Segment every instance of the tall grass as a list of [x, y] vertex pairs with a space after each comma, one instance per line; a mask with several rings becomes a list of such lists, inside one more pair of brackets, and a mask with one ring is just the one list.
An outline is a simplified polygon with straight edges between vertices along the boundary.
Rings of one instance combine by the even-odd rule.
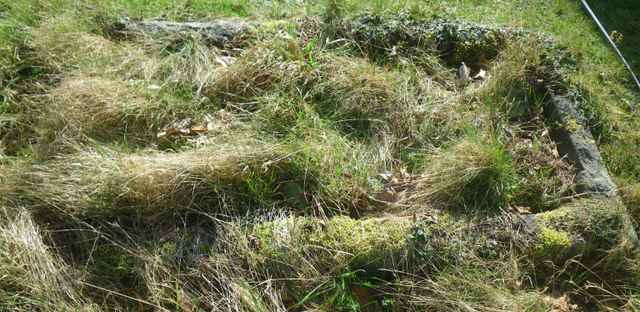
[[[605, 47], [596, 44], [597, 31], [573, 32], [590, 25], [573, 2], [442, 1], [304, 2], [294, 1], [40, 1], [0, 2], [0, 39], [7, 43], [0, 50], [0, 74], [2, 79], [0, 177], [0, 310], [275, 311], [387, 311], [458, 310], [481, 311], [548, 310], [569, 301], [605, 307], [607, 299], [619, 307], [633, 304], [633, 282], [618, 275], [635, 271], [632, 249], [618, 241], [628, 227], [621, 209], [573, 201], [572, 166], [558, 155], [543, 119], [545, 94], [534, 88], [544, 67], [539, 50], [550, 52], [539, 34], [497, 42], [454, 43], [455, 51], [435, 52], [418, 32], [412, 41], [393, 38], [408, 29], [421, 30], [426, 19], [464, 20], [549, 31], [578, 58], [567, 85], [581, 98], [592, 129], [599, 130], [604, 153], [613, 172], [627, 178], [621, 194], [635, 215], [637, 166], [633, 117], [617, 99], [635, 100], [623, 84], [622, 69]], [[113, 24], [121, 16], [137, 19], [203, 20], [221, 17], [246, 17], [255, 26], [244, 43], [225, 50], [208, 45], [199, 33], [160, 37], [140, 33], [114, 37]], [[487, 71], [487, 77], [462, 86], [454, 83], [460, 60]], [[183, 123], [201, 128], [198, 135], [157, 136], [159, 132]], [[544, 228], [532, 231], [531, 218]], [[574, 208], [585, 214], [566, 214]], [[598, 274], [586, 274], [581, 265]]]

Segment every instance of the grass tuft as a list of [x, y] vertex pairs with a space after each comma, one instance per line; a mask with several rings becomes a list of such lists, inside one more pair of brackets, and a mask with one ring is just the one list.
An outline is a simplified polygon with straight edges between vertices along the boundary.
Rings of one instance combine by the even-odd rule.
[[417, 195], [426, 197], [455, 209], [466, 211], [491, 212], [508, 207], [512, 195], [517, 186], [518, 181], [513, 162], [511, 157], [507, 152], [502, 144], [495, 140], [478, 137], [472, 137], [453, 146], [443, 153], [435, 155], [425, 170], [424, 177], [419, 187], [420, 191]]
[[73, 269], [66, 265], [46, 243], [41, 232], [28, 212], [23, 209], [13, 210], [3, 207], [1, 212], [3, 221], [0, 227], [0, 295], [0, 308], [9, 311], [23, 311], [30, 310], [47, 311], [70, 310], [81, 308], [90, 311], [102, 311], [99, 307], [82, 297], [78, 290]]

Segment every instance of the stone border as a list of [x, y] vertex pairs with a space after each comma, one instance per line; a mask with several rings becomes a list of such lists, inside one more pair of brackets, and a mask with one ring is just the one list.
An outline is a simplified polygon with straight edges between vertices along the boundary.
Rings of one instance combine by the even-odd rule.
[[[349, 24], [343, 25], [343, 35], [365, 44], [374, 44], [368, 40], [391, 45], [406, 43], [411, 45], [434, 49], [444, 57], [452, 56], [478, 58], [478, 54], [483, 54], [482, 48], [489, 48], [495, 58], [497, 52], [505, 45], [506, 37], [522, 37], [528, 33], [520, 30], [507, 30], [470, 23], [454, 23], [441, 21], [425, 22], [402, 20], [397, 23], [388, 23], [383, 18], [375, 16], [365, 16]], [[549, 95], [548, 105], [550, 112], [545, 117], [556, 126], [552, 134], [560, 153], [575, 165], [578, 192], [591, 196], [616, 196], [617, 189], [610, 176], [591, 133], [578, 109], [578, 104], [568, 96], [555, 91], [551, 83], [543, 87], [543, 91]], [[132, 33], [171, 34], [183, 35], [194, 32], [201, 34], [214, 45], [223, 46], [251, 30], [251, 24], [235, 19], [224, 19], [205, 22], [134, 21], [124, 18], [113, 28], [124, 34]], [[542, 38], [549, 44], [553, 45], [551, 40]], [[559, 67], [556, 63], [550, 67]]]
[[235, 41], [239, 38], [251, 31], [251, 24], [237, 19], [223, 19], [204, 22], [181, 22], [159, 21], [133, 21], [127, 18], [123, 18], [111, 26], [111, 32], [117, 35], [126, 37], [130, 34], [134, 34], [147, 33], [157, 35], [186, 35], [190, 33], [197, 33], [203, 36], [208, 43], [219, 47], [223, 47]]
[[[543, 54], [557, 47], [551, 38], [516, 29], [502, 29], [470, 23], [454, 23], [443, 21], [424, 22], [401, 18], [393, 23], [388, 23], [385, 19], [378, 16], [363, 16], [359, 20], [341, 25], [340, 35], [384, 51], [389, 45], [402, 44], [434, 50], [450, 61], [470, 58], [474, 59], [470, 63], [484, 57], [495, 57], [504, 46], [507, 38], [520, 38], [532, 34], [549, 47]], [[577, 190], [585, 197], [619, 200], [617, 196], [617, 188], [611, 178], [585, 120], [578, 108], [578, 103], [563, 91], [558, 91], [557, 85], [562, 85], [564, 77], [552, 73], [559, 72], [560, 64], [552, 59], [550, 77], [543, 77], [546, 84], [541, 87], [531, 83], [533, 88], [543, 91], [549, 96], [546, 104], [549, 109], [544, 118], [554, 125], [552, 135], [561, 156], [565, 157], [575, 165]], [[117, 33], [126, 34], [130, 33], [175, 34], [183, 35], [193, 32], [200, 33], [214, 45], [223, 46], [247, 33], [253, 27], [249, 24], [238, 20], [217, 20], [206, 22], [133, 21], [123, 19], [113, 27]], [[480, 48], [488, 48], [490, 52], [487, 56]], [[635, 232], [632, 228], [631, 235], [638, 244]]]
[[548, 118], [553, 122], [558, 123], [562, 126], [557, 127], [552, 130], [552, 137], [556, 143], [560, 154], [567, 157], [574, 165], [576, 169], [576, 176], [577, 192], [587, 195], [613, 197], [617, 196], [617, 190], [616, 186], [612, 180], [600, 154], [599, 150], [591, 133], [586, 126], [585, 120], [577, 109], [576, 104], [571, 100], [569, 96], [553, 94], [553, 91], [547, 88], [550, 95], [548, 102], [548, 107], [552, 109]]

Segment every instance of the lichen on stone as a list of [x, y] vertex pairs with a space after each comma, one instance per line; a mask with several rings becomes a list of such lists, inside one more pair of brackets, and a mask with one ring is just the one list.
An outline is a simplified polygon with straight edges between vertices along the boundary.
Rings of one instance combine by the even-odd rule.
[[469, 23], [440, 20], [430, 21], [421, 20], [405, 13], [398, 16], [388, 18], [377, 15], [363, 15], [345, 27], [347, 35], [356, 40], [366, 49], [375, 54], [381, 52], [380, 49], [387, 50], [396, 50], [410, 54], [417, 49], [434, 52], [440, 55], [447, 64], [457, 66], [463, 61], [475, 66], [495, 58], [504, 47], [507, 40], [514, 32], [510, 30]]

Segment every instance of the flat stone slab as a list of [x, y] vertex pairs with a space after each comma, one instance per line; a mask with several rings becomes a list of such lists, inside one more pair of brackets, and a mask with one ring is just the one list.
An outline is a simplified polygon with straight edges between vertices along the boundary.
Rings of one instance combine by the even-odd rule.
[[222, 47], [247, 33], [252, 28], [249, 23], [236, 19], [225, 19], [203, 22], [181, 22], [159, 21], [132, 21], [128, 19], [122, 19], [115, 27], [117, 33], [145, 33], [169, 35], [174, 34], [178, 34], [185, 35], [191, 33], [197, 33], [201, 35], [210, 43], [216, 46]]
[[616, 195], [617, 189], [608, 172], [595, 141], [590, 131], [586, 128], [584, 119], [576, 107], [577, 104], [569, 96], [551, 94], [548, 104], [551, 109], [551, 120], [561, 125], [555, 128], [552, 133], [560, 154], [567, 157], [575, 166], [577, 187], [576, 191], [590, 195], [603, 195], [611, 197]]

